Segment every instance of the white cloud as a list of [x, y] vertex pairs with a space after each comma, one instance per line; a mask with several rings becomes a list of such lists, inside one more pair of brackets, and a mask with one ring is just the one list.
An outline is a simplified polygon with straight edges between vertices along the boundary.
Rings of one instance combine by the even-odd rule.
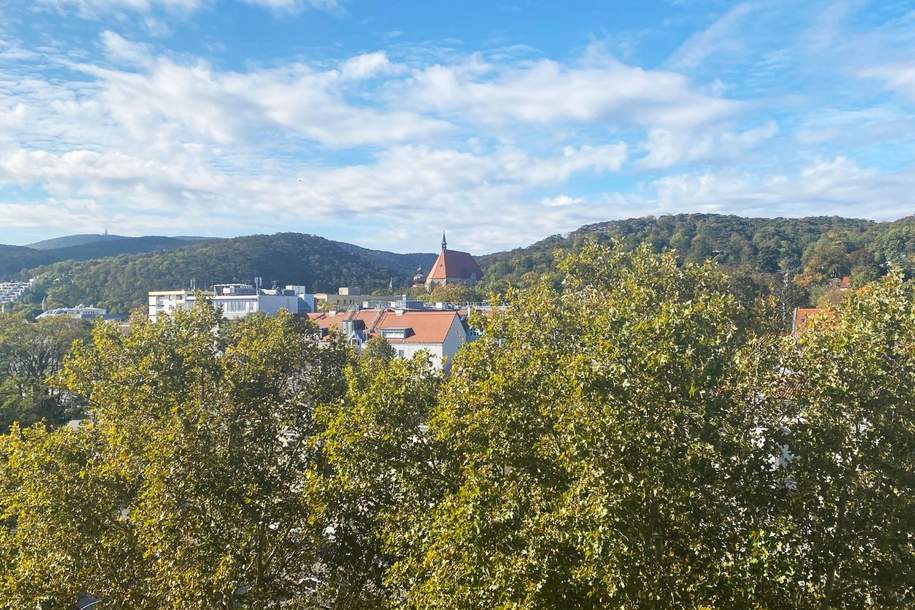
[[867, 68], [860, 71], [859, 76], [867, 78], [875, 78], [883, 81], [886, 87], [899, 93], [905, 96], [915, 102], [915, 63], [903, 63], [893, 65]]
[[105, 30], [100, 36], [103, 47], [107, 56], [114, 61], [127, 64], [147, 67], [152, 65], [153, 61], [151, 48], [147, 45], [129, 41], [118, 34], [114, 32]]
[[646, 140], [640, 147], [647, 152], [646, 156], [639, 160], [638, 166], [648, 169], [657, 169], [669, 167], [685, 162], [709, 159], [728, 159], [752, 148], [762, 142], [775, 136], [778, 132], [777, 124], [772, 120], [763, 125], [742, 131], [721, 130], [710, 126], [698, 131], [672, 131], [660, 128], [650, 130]]
[[343, 4], [338, 0], [241, 0], [248, 4], [261, 6], [272, 10], [285, 11], [296, 11], [300, 10], [305, 6], [318, 10], [333, 11], [339, 10]]
[[39, 0], [40, 3], [53, 7], [59, 10], [74, 9], [83, 16], [96, 18], [107, 14], [127, 11], [134, 12], [148, 12], [156, 8], [171, 11], [182, 11], [187, 12], [195, 10], [201, 7], [204, 0]]
[[201, 138], [207, 141], [226, 144], [259, 138], [283, 139], [282, 130], [333, 147], [388, 143], [427, 136], [449, 130], [446, 122], [407, 111], [357, 104], [348, 101], [342, 87], [343, 77], [335, 70], [319, 71], [300, 63], [277, 68], [242, 72], [221, 72], [202, 62], [185, 66], [159, 57], [144, 70], [135, 72], [100, 68], [84, 64], [77, 69], [96, 78], [97, 101], [108, 108], [113, 118], [135, 138], [148, 141], [163, 137]]
[[[62, 232], [96, 223], [101, 214], [112, 229], [133, 233], [158, 227], [163, 218], [169, 218], [171, 232], [178, 226], [212, 229], [229, 224], [248, 226], [250, 231], [276, 229], [307, 215], [311, 222], [331, 221], [343, 215], [364, 222], [410, 228], [414, 236], [428, 229], [429, 221], [455, 227], [455, 235], [478, 248], [492, 247], [477, 235], [469, 236], [469, 218], [478, 226], [493, 229], [530, 214], [523, 209], [533, 189], [560, 184], [578, 172], [601, 172], [620, 167], [625, 156], [625, 146], [610, 146], [569, 148], [545, 157], [533, 157], [516, 149], [504, 149], [488, 154], [474, 154], [455, 150], [405, 145], [380, 152], [371, 162], [335, 168], [317, 168], [268, 176], [246, 175], [214, 169], [191, 151], [156, 160], [120, 153], [74, 150], [58, 154], [42, 150], [14, 150], [0, 155], [0, 184], [38, 185], [49, 194], [48, 202], [36, 202], [35, 208], [44, 210], [47, 204], [70, 205], [62, 215], [46, 215], [40, 224], [28, 225], [38, 217], [20, 207], [0, 208], [17, 214], [16, 226], [59, 226]], [[556, 229], [540, 217], [512, 234], [500, 233], [498, 246], [523, 236], [534, 240], [539, 232]], [[102, 210], [116, 211], [110, 217]]]
[[584, 64], [572, 67], [549, 60], [539, 60], [526, 65], [504, 68], [488, 65], [478, 57], [463, 65], [435, 65], [416, 72], [410, 93], [413, 104], [418, 107], [493, 124], [504, 124], [518, 121], [537, 124], [564, 122], [600, 122], [613, 127], [632, 125], [675, 128], [692, 127], [723, 118], [736, 112], [740, 103], [703, 94], [693, 90], [684, 76], [672, 72], [642, 69], [591, 53]]
[[694, 68], [710, 56], [717, 53], [732, 53], [742, 48], [742, 42], [737, 33], [738, 28], [743, 24], [747, 17], [754, 9], [751, 4], [744, 2], [733, 7], [706, 29], [691, 36], [674, 52], [667, 64], [673, 68], [684, 69]]
[[734, 213], [751, 216], [782, 216], [837, 215], [883, 219], [895, 219], [915, 208], [915, 195], [912, 188], [915, 183], [915, 176], [912, 172], [884, 173], [862, 167], [841, 155], [829, 160], [819, 161], [802, 168], [797, 173], [758, 176], [744, 172], [710, 172], [698, 175], [674, 175], [657, 180], [650, 186], [656, 195], [651, 201], [659, 211], [672, 212], [691, 210]]
[[541, 200], [541, 204], [548, 207], [562, 207], [581, 204], [585, 202], [582, 198], [574, 197], [568, 195], [562, 194], [557, 196], [545, 198]]
[[374, 77], [382, 75], [386, 75], [402, 73], [406, 68], [391, 63], [384, 52], [374, 52], [356, 56], [349, 59], [344, 62], [341, 67], [342, 78], [356, 80]]

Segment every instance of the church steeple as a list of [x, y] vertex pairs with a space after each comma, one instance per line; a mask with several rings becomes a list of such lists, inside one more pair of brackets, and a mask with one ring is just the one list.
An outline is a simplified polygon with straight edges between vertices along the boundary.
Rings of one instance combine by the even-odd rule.
[[445, 251], [447, 248], [447, 243], [446, 238], [444, 230], [443, 232], [441, 246], [442, 251]]

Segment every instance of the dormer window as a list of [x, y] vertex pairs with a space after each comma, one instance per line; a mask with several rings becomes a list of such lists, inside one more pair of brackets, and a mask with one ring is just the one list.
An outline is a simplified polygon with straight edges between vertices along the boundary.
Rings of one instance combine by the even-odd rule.
[[382, 329], [381, 332], [382, 336], [386, 339], [405, 339], [413, 334], [412, 328], [404, 327], [406, 328], [392, 328]]

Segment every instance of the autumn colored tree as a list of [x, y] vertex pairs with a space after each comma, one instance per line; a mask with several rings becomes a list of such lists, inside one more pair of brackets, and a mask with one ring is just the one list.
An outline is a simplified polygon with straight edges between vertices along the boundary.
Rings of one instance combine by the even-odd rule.
[[41, 421], [51, 426], [56, 426], [79, 414], [81, 406], [69, 393], [48, 383], [48, 378], [59, 370], [65, 355], [74, 341], [82, 341], [88, 338], [90, 326], [84, 322], [61, 317], [44, 318], [33, 323], [16, 314], [0, 314], [0, 433], [7, 431], [12, 423], [17, 422], [25, 426]]
[[[44, 436], [33, 431], [15, 432], [4, 448], [0, 506], [6, 525], [0, 553], [7, 560], [0, 568], [0, 599], [22, 600], [15, 607], [31, 607], [43, 601], [53, 608], [69, 608], [76, 588], [102, 597], [107, 608], [163, 608], [310, 607], [320, 603], [327, 543], [324, 524], [316, 522], [303, 490], [316, 453], [309, 439], [318, 432], [313, 412], [317, 404], [333, 400], [343, 392], [344, 347], [333, 343], [322, 345], [313, 327], [284, 313], [271, 318], [255, 316], [238, 323], [225, 323], [217, 310], [204, 304], [157, 324], [135, 319], [128, 335], [111, 325], [96, 326], [90, 346], [78, 346], [67, 360], [59, 382], [87, 401], [94, 424], [72, 435], [61, 429]], [[68, 562], [68, 556], [96, 552], [104, 561]], [[110, 567], [120, 561], [128, 568], [124, 577], [110, 578]], [[35, 538], [28, 534], [33, 528], [44, 534]]]
[[779, 535], [772, 545], [783, 550], [782, 579], [771, 607], [818, 608], [909, 608], [915, 605], [915, 412], [915, 284], [903, 280], [903, 270], [897, 267], [888, 277], [864, 287], [813, 321], [797, 339], [787, 338], [781, 343], [778, 360], [769, 363], [758, 385], [760, 393], [782, 413], [782, 427], [786, 432], [785, 486], [790, 489]]
[[482, 338], [460, 353], [429, 424], [430, 434], [454, 459], [441, 496], [428, 509], [403, 516], [409, 551], [392, 567], [389, 578], [405, 591], [403, 605], [418, 608], [597, 608], [750, 607], [753, 597], [751, 536], [769, 520], [769, 506], [759, 500], [778, 487], [768, 462], [778, 450], [774, 440], [758, 439], [750, 433], [762, 416], [746, 398], [733, 370], [750, 334], [751, 313], [728, 290], [728, 279], [711, 265], [679, 265], [674, 255], [591, 246], [561, 262], [564, 284], [558, 292], [548, 284], [511, 296], [509, 311], [486, 320]]

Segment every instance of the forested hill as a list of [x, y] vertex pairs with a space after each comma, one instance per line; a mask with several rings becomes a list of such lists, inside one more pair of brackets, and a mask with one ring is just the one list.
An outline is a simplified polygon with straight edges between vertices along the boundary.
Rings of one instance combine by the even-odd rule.
[[[479, 293], [500, 292], [510, 285], [525, 286], [544, 274], [555, 274], [554, 251], [574, 250], [591, 240], [602, 242], [617, 238], [630, 248], [647, 241], [658, 250], [675, 249], [683, 260], [694, 262], [711, 258], [740, 273], [759, 292], [783, 290], [785, 275], [790, 278], [791, 295], [781, 295], [788, 306], [817, 303], [832, 279], [848, 276], [857, 284], [882, 276], [891, 262], [904, 266], [910, 274], [915, 272], [915, 216], [887, 223], [836, 217], [755, 219], [707, 214], [686, 214], [613, 221], [584, 226], [566, 236], [554, 236], [524, 248], [477, 257], [486, 274]], [[198, 286], [263, 277], [265, 283], [304, 284], [312, 291], [332, 291], [342, 285], [360, 285], [365, 291], [386, 290], [391, 280], [396, 290], [404, 290], [417, 267], [428, 270], [435, 258], [434, 253], [401, 254], [372, 250], [307, 234], [286, 233], [269, 236], [258, 235], [199, 243], [170, 250], [78, 261], [38, 260], [44, 266], [19, 272], [20, 277], [39, 277], [32, 300], [48, 295], [52, 304], [94, 303], [122, 313], [144, 303], [148, 290], [184, 288], [194, 280]], [[0, 250], [0, 265], [22, 265], [21, 256], [60, 256], [68, 247], [44, 252], [17, 247]], [[96, 248], [99, 256], [121, 240], [75, 246], [78, 256], [86, 256], [86, 248]]]
[[126, 236], [106, 234], [76, 234], [47, 239], [32, 243], [26, 244], [27, 247], [39, 250], [48, 250], [83, 245], [105, 241], [114, 241], [127, 238]]
[[[107, 236], [75, 235], [43, 241], [27, 246], [0, 246], [0, 280], [10, 278], [23, 270], [60, 261], [75, 260], [79, 261], [126, 254], [143, 253], [180, 248], [193, 243], [201, 238], [151, 236], [133, 237]], [[103, 238], [91, 240], [92, 236]]]
[[169, 251], [111, 257], [87, 261], [63, 261], [24, 272], [23, 276], [37, 277], [33, 299], [47, 295], [51, 303], [71, 304], [92, 303], [122, 314], [146, 302], [147, 291], [187, 288], [193, 280], [199, 286], [228, 282], [250, 282], [258, 275], [268, 287], [274, 281], [283, 284], [305, 284], [310, 291], [331, 291], [342, 285], [357, 285], [367, 290], [386, 288], [391, 280], [398, 288], [406, 285], [415, 268], [417, 256], [434, 260], [434, 255], [400, 255], [357, 248], [312, 235], [293, 233], [256, 235], [197, 244]]
[[507, 285], [526, 286], [542, 274], [553, 272], [554, 251], [574, 250], [591, 240], [602, 242], [616, 239], [631, 247], [648, 241], [658, 250], [675, 249], [684, 261], [697, 262], [710, 257], [725, 265], [758, 274], [780, 274], [786, 271], [806, 286], [820, 284], [830, 279], [848, 276], [864, 281], [883, 274], [889, 260], [915, 270], [915, 216], [882, 223], [866, 220], [835, 217], [787, 218], [749, 218], [708, 214], [683, 214], [667, 216], [638, 218], [586, 225], [566, 236], [555, 235], [528, 247], [477, 257], [485, 273], [484, 289], [501, 290]]
[[0, 281], [10, 279], [20, 270], [52, 262], [56, 259], [48, 253], [36, 250], [23, 246], [6, 245], [0, 244]]

